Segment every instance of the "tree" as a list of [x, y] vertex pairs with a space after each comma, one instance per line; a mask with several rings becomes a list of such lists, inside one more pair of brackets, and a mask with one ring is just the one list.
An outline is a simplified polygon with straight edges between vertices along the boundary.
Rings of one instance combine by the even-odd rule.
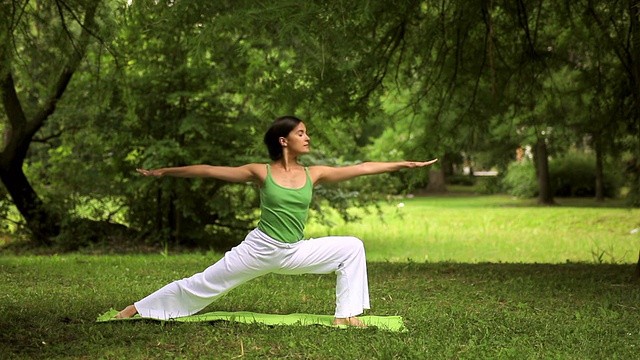
[[[463, 150], [471, 153], [486, 149], [498, 138], [520, 138], [521, 144], [528, 143], [534, 148], [539, 189], [539, 203], [553, 204], [552, 187], [548, 179], [548, 158], [589, 136], [593, 137], [598, 161], [598, 173], [603, 172], [603, 151], [622, 146], [635, 154], [638, 142], [635, 100], [624, 94], [635, 94], [634, 34], [637, 30], [637, 17], [629, 14], [637, 10], [635, 1], [619, 1], [611, 6], [597, 5], [590, 1], [576, 2], [518, 1], [484, 1], [473, 6], [457, 1], [430, 3], [408, 22], [403, 34], [403, 46], [395, 53], [398, 62], [396, 75], [386, 85], [399, 84], [413, 93], [406, 107], [420, 114], [426, 131], [421, 146], [437, 143], [441, 154]], [[594, 115], [594, 108], [599, 106], [601, 116]], [[629, 169], [637, 168], [633, 160], [629, 162]], [[602, 142], [607, 135], [616, 140]], [[598, 94], [587, 99], [585, 93]], [[497, 127], [496, 120], [504, 122]]]
[[[109, 144], [116, 157], [126, 159], [116, 170], [121, 179], [127, 179], [134, 167], [174, 166], [202, 162], [224, 165], [236, 165], [249, 161], [265, 161], [265, 153], [258, 138], [266, 123], [264, 119], [285, 113], [301, 113], [316, 141], [325, 143], [317, 153], [321, 162], [355, 161], [358, 156], [357, 146], [368, 136], [362, 127], [376, 83], [369, 74], [382, 71], [375, 66], [380, 61], [378, 46], [367, 37], [350, 38], [347, 34], [380, 31], [375, 23], [365, 18], [344, 18], [352, 9], [337, 8], [331, 4], [317, 4], [236, 2], [232, 3], [201, 1], [185, 3], [175, 2], [139, 1], [123, 8], [121, 34], [112, 45], [125, 67], [106, 69], [116, 74], [111, 108], [120, 109], [120, 123], [109, 121], [110, 117], [100, 119], [108, 127], [118, 126], [127, 136], [110, 137], [103, 130], [100, 143]], [[163, 179], [159, 181], [137, 182], [123, 188], [120, 198], [127, 210], [127, 222], [150, 238], [170, 242], [208, 244], [217, 248], [224, 248], [234, 244], [255, 221], [252, 204], [257, 202], [256, 192], [251, 188], [214, 181]], [[317, 193], [332, 199], [332, 204], [345, 204], [332, 192], [321, 188]], [[342, 159], [333, 159], [335, 149], [347, 155]], [[354, 54], [353, 43], [362, 43], [362, 51]], [[389, 41], [384, 31], [380, 41]], [[106, 130], [105, 125], [95, 123], [96, 127]]]
[[2, 106], [7, 123], [4, 128], [3, 145], [0, 154], [0, 178], [35, 238], [41, 243], [48, 244], [60, 231], [60, 216], [51, 211], [34, 190], [23, 169], [29, 148], [36, 135], [54, 112], [74, 74], [80, 65], [96, 25], [97, 1], [74, 2], [58, 0], [54, 2], [42, 1], [35, 2], [23, 1], [3, 2], [3, 24], [0, 55], [0, 90], [2, 94]]
[[[506, 168], [520, 145], [531, 145], [536, 151], [541, 203], [553, 203], [547, 161], [573, 144], [591, 138], [599, 160], [622, 153], [630, 157], [629, 168], [637, 167], [638, 131], [635, 90], [637, 17], [631, 16], [635, 0], [616, 1], [608, 8], [586, 0], [575, 2], [534, 0], [465, 2], [461, 0], [439, 1], [308, 2], [282, 1], [160, 1], [110, 2], [102, 5], [82, 0], [30, 1], [3, 2], [1, 78], [6, 141], [0, 157], [0, 176], [35, 234], [45, 242], [77, 214], [77, 207], [99, 201], [123, 209], [121, 221], [161, 241], [202, 242], [212, 236], [237, 240], [237, 233], [253, 225], [251, 205], [257, 201], [255, 188], [214, 182], [136, 179], [132, 168], [178, 165], [201, 162], [234, 165], [250, 161], [267, 161], [259, 137], [269, 119], [284, 113], [303, 116], [313, 136], [316, 153], [305, 161], [341, 164], [368, 158], [368, 145], [378, 137], [397, 148], [394, 156], [443, 158], [442, 173], [464, 159], [481, 159], [488, 165]], [[425, 185], [425, 173], [419, 178], [394, 179], [405, 185]], [[411, 131], [394, 138], [388, 130], [394, 127]], [[66, 65], [62, 75], [51, 68]], [[349, 188], [342, 200], [357, 193]], [[319, 193], [337, 201], [324, 188]]]

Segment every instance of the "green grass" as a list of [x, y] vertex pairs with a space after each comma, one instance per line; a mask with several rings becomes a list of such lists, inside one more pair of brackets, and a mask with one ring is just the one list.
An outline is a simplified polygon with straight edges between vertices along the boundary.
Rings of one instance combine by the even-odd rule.
[[[262, 358], [347, 359], [363, 358], [394, 359], [558, 358], [563, 359], [637, 358], [640, 342], [640, 280], [634, 277], [640, 234], [630, 232], [640, 227], [640, 213], [610, 201], [600, 206], [590, 200], [557, 199], [561, 207], [536, 207], [532, 201], [514, 200], [505, 196], [448, 196], [397, 200], [383, 206], [384, 223], [375, 215], [365, 215], [365, 222], [339, 225], [330, 228], [310, 225], [308, 235], [353, 234], [363, 239], [367, 247], [372, 308], [367, 315], [403, 315], [409, 332], [396, 333], [373, 329], [337, 329], [313, 326], [274, 326], [220, 322], [204, 323], [179, 323], [147, 321], [116, 323], [95, 323], [96, 317], [112, 307], [119, 309], [176, 279], [192, 275], [220, 258], [220, 254], [83, 255], [19, 256], [7, 254], [0, 256], [0, 359], [125, 359], [174, 358], [195, 359]], [[239, 287], [204, 310], [269, 312], [333, 314], [335, 279], [332, 275], [277, 276], [267, 275]]]
[[336, 226], [328, 227], [312, 223], [307, 230], [308, 237], [349, 234], [359, 237], [365, 241], [368, 259], [372, 261], [419, 261], [440, 262], [444, 261], [473, 263], [490, 262], [560, 263], [571, 262], [633, 263], [637, 261], [640, 247], [640, 233], [632, 230], [640, 228], [640, 209], [629, 209], [614, 201], [599, 204], [590, 199], [557, 199], [559, 206], [547, 207], [536, 206], [534, 200], [515, 200], [508, 196], [499, 195], [495, 196], [452, 196], [403, 199], [382, 205], [383, 215], [358, 213], [364, 217], [361, 222], [344, 224], [338, 221]]
[[[120, 308], [170, 281], [199, 271], [218, 257], [214, 255], [183, 255], [165, 257], [158, 255], [116, 256], [94, 256], [80, 255], [24, 257], [7, 256], [0, 258], [0, 270], [5, 278], [0, 284], [0, 353], [3, 358], [137, 359], [160, 358], [210, 359], [242, 357], [247, 359], [264, 358], [346, 359], [365, 358], [391, 359], [396, 358], [560, 358], [565, 359], [636, 358], [640, 344], [640, 283], [632, 277], [633, 266], [605, 264], [520, 264], [370, 263], [369, 270], [372, 309], [367, 314], [403, 316], [409, 332], [396, 333], [373, 329], [339, 329], [311, 326], [270, 326], [221, 322], [205, 323], [177, 323], [148, 321], [116, 323], [95, 323], [96, 316], [112, 307]], [[269, 313], [287, 313], [298, 312], [328, 314], [333, 312], [335, 278], [328, 275], [281, 276], [267, 275], [241, 286], [205, 310], [237, 311], [242, 310]]]

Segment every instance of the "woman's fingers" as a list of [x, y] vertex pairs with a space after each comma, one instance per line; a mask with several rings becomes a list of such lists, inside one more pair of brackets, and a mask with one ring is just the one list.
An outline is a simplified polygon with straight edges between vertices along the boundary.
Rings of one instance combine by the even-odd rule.
[[139, 168], [135, 170], [137, 171], [137, 172], [145, 176], [149, 176], [154, 175], [151, 173], [153, 172], [145, 169], [141, 169]]
[[438, 159], [434, 159], [429, 161], [423, 162], [412, 162], [411, 164], [412, 166], [410, 167], [422, 167], [430, 165], [438, 161]]

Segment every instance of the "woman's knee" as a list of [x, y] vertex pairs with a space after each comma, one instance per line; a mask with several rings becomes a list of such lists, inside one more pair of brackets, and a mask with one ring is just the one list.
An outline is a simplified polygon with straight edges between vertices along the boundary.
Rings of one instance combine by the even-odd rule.
[[360, 251], [364, 252], [364, 244], [362, 240], [354, 236], [348, 236], [344, 238], [344, 243], [348, 248], [358, 252]]

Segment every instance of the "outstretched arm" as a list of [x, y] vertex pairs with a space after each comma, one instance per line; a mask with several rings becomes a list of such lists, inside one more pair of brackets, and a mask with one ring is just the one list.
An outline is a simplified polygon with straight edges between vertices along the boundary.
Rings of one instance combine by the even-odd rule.
[[152, 170], [136, 169], [137, 172], [146, 176], [168, 176], [190, 178], [204, 178], [209, 177], [231, 182], [245, 182], [256, 181], [259, 179], [258, 172], [258, 164], [249, 164], [237, 167], [202, 165], [192, 165], [180, 167], [171, 167]]
[[412, 168], [428, 166], [438, 161], [438, 159], [434, 159], [426, 162], [405, 161], [395, 162], [367, 162], [351, 166], [340, 167], [318, 166], [311, 167], [310, 170], [316, 184], [323, 183], [333, 183], [348, 180], [359, 176], [393, 172], [405, 168]]

